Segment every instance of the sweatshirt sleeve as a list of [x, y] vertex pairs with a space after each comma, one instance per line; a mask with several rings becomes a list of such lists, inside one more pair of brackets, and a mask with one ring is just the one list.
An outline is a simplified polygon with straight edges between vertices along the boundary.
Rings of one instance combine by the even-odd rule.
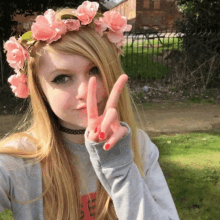
[[11, 209], [11, 204], [10, 200], [7, 195], [6, 192], [9, 193], [10, 191], [10, 177], [9, 173], [6, 168], [4, 164], [4, 160], [6, 159], [5, 155], [0, 155], [0, 212], [4, 211], [6, 209]]
[[133, 160], [134, 155], [131, 146], [131, 128], [124, 122], [120, 122], [121, 125], [128, 127], [128, 134], [121, 139], [117, 143], [111, 150], [107, 151], [103, 150], [104, 142], [93, 142], [88, 140], [88, 128], [86, 129], [85, 136], [85, 144], [90, 156], [90, 159], [96, 174], [105, 189], [111, 197], [114, 205], [115, 210], [119, 220], [179, 220], [179, 218], [173, 199], [160, 166], [158, 162], [159, 152], [158, 148], [150, 140], [147, 134], [144, 132], [139, 133], [140, 142], [144, 165], [144, 169], [145, 177], [143, 178]]

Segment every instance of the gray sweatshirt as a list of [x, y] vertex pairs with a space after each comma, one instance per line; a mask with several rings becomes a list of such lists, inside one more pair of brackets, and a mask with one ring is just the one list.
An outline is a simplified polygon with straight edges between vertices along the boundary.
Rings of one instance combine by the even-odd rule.
[[[157, 146], [153, 143], [145, 132], [139, 129], [137, 133], [139, 138], [140, 148], [144, 161], [144, 169], [145, 177], [142, 178], [138, 169], [133, 160], [134, 155], [131, 149], [131, 130], [127, 123], [120, 121], [120, 125], [128, 127], [128, 134], [118, 141], [116, 145], [111, 150], [107, 151], [103, 150], [104, 142], [96, 143], [88, 140], [88, 127], [84, 133], [85, 140], [85, 144], [76, 144], [64, 139], [67, 147], [79, 158], [78, 168], [81, 172], [80, 181], [81, 179], [81, 194], [82, 214], [81, 219], [86, 220], [94, 219], [95, 206], [96, 200], [96, 183], [98, 178], [108, 193], [112, 198], [115, 210], [119, 220], [179, 220], [179, 218], [173, 199], [158, 161], [159, 153]], [[32, 164], [28, 163], [28, 159], [19, 159], [15, 157], [7, 155], [0, 155], [0, 212], [6, 209], [12, 210], [15, 220], [44, 220], [43, 209], [43, 198], [29, 204], [21, 204], [11, 201], [6, 195], [6, 191], [14, 198], [20, 201], [28, 201], [37, 197], [42, 193], [42, 184], [41, 167], [39, 163]], [[13, 142], [15, 147], [22, 147], [30, 149], [35, 146], [28, 144], [27, 138], [23, 138]]]

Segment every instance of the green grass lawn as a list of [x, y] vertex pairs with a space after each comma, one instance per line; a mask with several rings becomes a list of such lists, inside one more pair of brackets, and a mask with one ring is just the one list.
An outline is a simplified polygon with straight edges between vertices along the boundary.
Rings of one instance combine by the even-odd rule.
[[[181, 40], [178, 38], [166, 38], [161, 40], [163, 44], [162, 46], [158, 41], [159, 40], [150, 40], [152, 41], [143, 40], [135, 41], [133, 45], [133, 47], [131, 47], [131, 43], [126, 44], [124, 48], [124, 57], [122, 57], [122, 64], [123, 68], [126, 73], [127, 74], [133, 78], [139, 77], [137, 78], [139, 79], [160, 79], [169, 72], [170, 72], [170, 68], [166, 66], [166, 60], [165, 62], [161, 64], [150, 59], [153, 55], [157, 55], [163, 51], [161, 50], [165, 50], [167, 49], [172, 50], [174, 49], [182, 51], [181, 46]], [[154, 48], [148, 47], [146, 46], [151, 44], [150, 43], [155, 46], [159, 44], [160, 44], [158, 48]]]
[[13, 219], [13, 214], [10, 210], [6, 210], [1, 213], [0, 214], [0, 220], [13, 220], [14, 218]]
[[[160, 153], [159, 162], [165, 176], [180, 218], [182, 220], [219, 220], [220, 212], [219, 206], [220, 202], [220, 133], [209, 133], [206, 132], [202, 133], [179, 134], [167, 136], [163, 135], [151, 140], [157, 145]], [[13, 215], [9, 209], [0, 214], [0, 220], [6, 220], [13, 219]]]
[[216, 133], [202, 133], [177, 134], [170, 136], [163, 135], [151, 140], [158, 146], [160, 154], [159, 162], [164, 173], [176, 206], [180, 219], [189, 220], [219, 220], [220, 212], [219, 206], [220, 202], [220, 134]]

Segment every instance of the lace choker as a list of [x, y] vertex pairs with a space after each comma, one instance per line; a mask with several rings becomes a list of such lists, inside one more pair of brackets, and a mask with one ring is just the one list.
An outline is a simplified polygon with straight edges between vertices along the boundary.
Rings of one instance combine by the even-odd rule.
[[77, 130], [73, 130], [68, 128], [66, 128], [60, 125], [60, 130], [66, 133], [71, 134], [77, 134], [75, 135], [80, 134], [84, 134], [86, 129]]

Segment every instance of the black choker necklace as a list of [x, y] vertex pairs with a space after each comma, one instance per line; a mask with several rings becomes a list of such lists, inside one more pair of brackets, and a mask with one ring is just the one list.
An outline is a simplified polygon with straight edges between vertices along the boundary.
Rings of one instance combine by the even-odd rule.
[[60, 125], [60, 130], [66, 133], [71, 134], [84, 134], [86, 129], [76, 130], [69, 129], [64, 127]]

